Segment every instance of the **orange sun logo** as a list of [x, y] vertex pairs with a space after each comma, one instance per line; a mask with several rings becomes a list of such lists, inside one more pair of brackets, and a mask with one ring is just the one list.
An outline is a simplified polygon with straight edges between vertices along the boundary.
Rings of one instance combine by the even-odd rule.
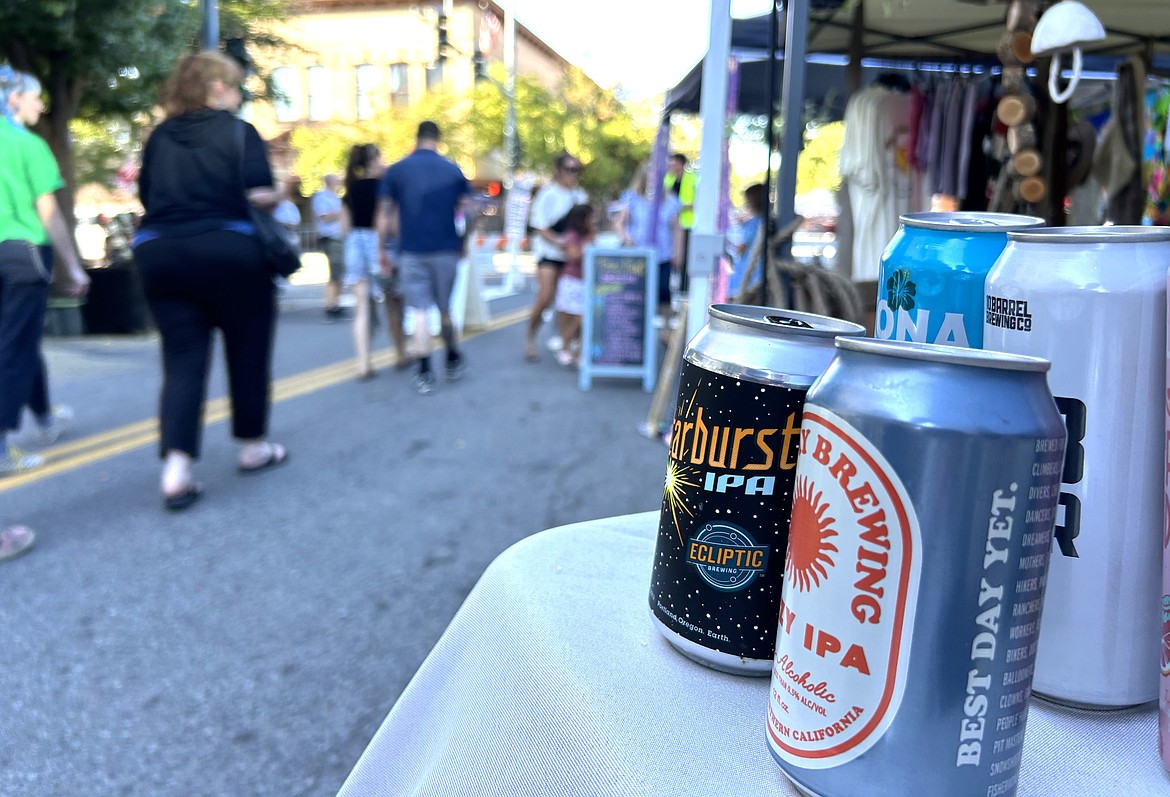
[[819, 586], [822, 578], [827, 578], [827, 567], [833, 567], [834, 563], [829, 553], [835, 553], [839, 550], [828, 540], [838, 533], [830, 527], [836, 518], [824, 517], [828, 507], [828, 502], [821, 502], [823, 492], [818, 492], [813, 496], [813, 486], [807, 477], [799, 480], [792, 511], [785, 567], [785, 577], [797, 591], [807, 592], [814, 586]]

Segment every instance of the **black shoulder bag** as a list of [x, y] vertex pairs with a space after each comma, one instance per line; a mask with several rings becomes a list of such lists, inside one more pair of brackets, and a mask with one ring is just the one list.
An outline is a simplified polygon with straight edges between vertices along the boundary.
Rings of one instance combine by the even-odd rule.
[[259, 208], [247, 199], [244, 180], [245, 123], [241, 119], [238, 126], [239, 163], [240, 183], [249, 217], [264, 255], [265, 261], [273, 273], [288, 278], [301, 267], [301, 253], [297, 236], [274, 218], [271, 212]]

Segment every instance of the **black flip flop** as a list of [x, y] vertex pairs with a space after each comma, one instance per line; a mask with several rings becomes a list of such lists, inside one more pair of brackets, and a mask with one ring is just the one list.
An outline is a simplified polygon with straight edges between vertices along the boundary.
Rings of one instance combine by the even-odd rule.
[[164, 506], [167, 511], [176, 512], [184, 510], [188, 508], [198, 501], [202, 494], [202, 488], [196, 484], [191, 484], [180, 493], [172, 495], [163, 495]]
[[287, 448], [279, 444], [271, 444], [271, 449], [269, 457], [261, 464], [253, 466], [245, 466], [241, 465], [237, 468], [241, 474], [250, 475], [272, 469], [281, 465], [288, 461], [289, 454]]

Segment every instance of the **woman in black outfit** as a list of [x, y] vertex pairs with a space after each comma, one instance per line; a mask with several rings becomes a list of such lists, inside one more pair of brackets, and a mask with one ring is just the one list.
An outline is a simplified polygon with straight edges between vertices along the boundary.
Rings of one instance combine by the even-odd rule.
[[192, 462], [200, 456], [203, 408], [214, 328], [222, 332], [230, 384], [233, 436], [240, 441], [239, 472], [255, 473], [286, 461], [287, 449], [266, 439], [270, 406], [271, 360], [275, 320], [275, 288], [248, 219], [246, 201], [269, 210], [279, 202], [263, 142], [254, 127], [234, 117], [241, 102], [241, 70], [235, 62], [219, 53], [205, 52], [183, 57], [165, 89], [166, 119], [151, 135], [145, 147], [138, 192], [146, 212], [135, 240], [135, 258], [140, 268], [146, 297], [161, 335], [164, 376], [160, 402], [161, 454], [164, 461], [160, 483], [166, 509], [181, 510], [196, 502], [201, 491], [192, 474]]

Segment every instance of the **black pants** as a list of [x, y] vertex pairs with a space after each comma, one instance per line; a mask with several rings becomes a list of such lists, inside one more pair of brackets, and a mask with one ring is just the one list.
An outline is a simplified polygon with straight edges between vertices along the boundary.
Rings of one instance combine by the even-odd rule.
[[49, 279], [35, 246], [27, 241], [7, 240], [0, 243], [0, 432], [14, 431], [19, 428], [23, 407], [28, 400], [40, 365], [39, 350], [49, 289]]
[[[47, 366], [43, 355], [38, 345], [37, 368], [27, 403], [28, 408], [38, 418], [48, 417], [51, 411], [51, 404], [49, 394]], [[45, 245], [38, 248], [47, 276], [50, 287], [52, 283], [54, 260], [53, 250], [51, 246]]]
[[200, 453], [203, 406], [206, 394], [213, 329], [221, 330], [228, 369], [233, 436], [242, 440], [266, 436], [271, 398], [271, 361], [275, 319], [275, 288], [255, 238], [233, 232], [215, 231], [187, 237], [154, 239], [136, 246], [135, 257], [141, 272], [144, 291], [161, 336], [164, 377], [160, 400], [161, 456], [175, 449], [197, 458]]

